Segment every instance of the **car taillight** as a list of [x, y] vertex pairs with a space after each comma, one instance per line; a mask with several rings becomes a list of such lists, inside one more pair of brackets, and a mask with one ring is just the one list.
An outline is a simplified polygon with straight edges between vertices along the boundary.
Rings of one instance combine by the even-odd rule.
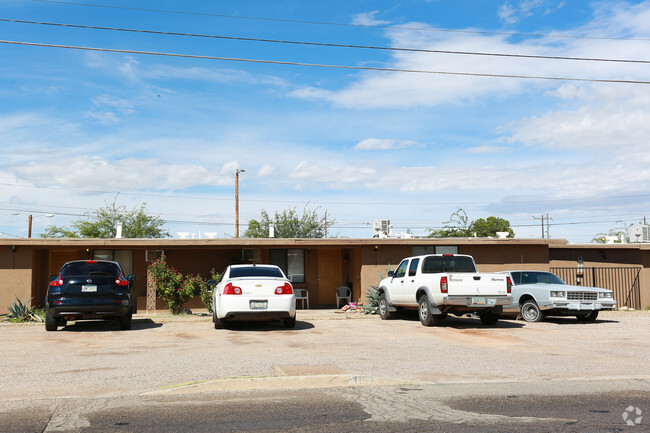
[[86, 260], [85, 263], [94, 264], [98, 262], [94, 260]]
[[448, 293], [448, 289], [447, 284], [448, 284], [448, 280], [446, 276], [442, 277], [441, 276], [440, 285], [440, 289], [441, 293]]
[[62, 286], [64, 282], [60, 274], [59, 274], [57, 278], [54, 280], [50, 282], [50, 286], [53, 287], [58, 287]]
[[128, 280], [124, 279], [123, 275], [120, 275], [115, 281], [115, 283], [119, 286], [128, 286], [129, 283]]
[[275, 289], [275, 294], [281, 295], [284, 294], [284, 295], [289, 294], [293, 294], [293, 289], [290, 283], [289, 282], [285, 282], [284, 286], [280, 286]]
[[507, 277], [507, 293], [510, 294], [511, 292], [512, 285], [512, 281], [510, 277], [508, 275]]
[[241, 295], [242, 291], [240, 287], [235, 286], [231, 283], [229, 281], [224, 288], [223, 293], [225, 295]]

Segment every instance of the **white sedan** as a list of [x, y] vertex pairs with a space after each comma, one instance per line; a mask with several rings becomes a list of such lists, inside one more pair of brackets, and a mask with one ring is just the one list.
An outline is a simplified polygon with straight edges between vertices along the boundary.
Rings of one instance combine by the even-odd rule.
[[213, 321], [216, 329], [224, 328], [227, 322], [234, 321], [251, 321], [282, 320], [286, 328], [294, 328], [296, 320], [296, 298], [292, 285], [281, 269], [274, 265], [234, 265], [228, 266], [221, 276], [218, 281], [210, 280], [209, 284], [214, 287], [213, 292]]
[[520, 314], [526, 322], [538, 322], [546, 317], [555, 315], [564, 316], [572, 315], [582, 321], [595, 321], [600, 310], [614, 310], [617, 304], [613, 297], [613, 291], [603, 288], [568, 285], [553, 273], [540, 271], [508, 271], [512, 281], [512, 295], [514, 303], [503, 307], [503, 316], [515, 316]]

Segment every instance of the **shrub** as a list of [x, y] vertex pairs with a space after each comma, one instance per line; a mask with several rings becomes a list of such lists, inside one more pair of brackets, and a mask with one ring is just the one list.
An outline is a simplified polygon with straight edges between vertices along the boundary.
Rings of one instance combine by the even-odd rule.
[[31, 298], [24, 303], [20, 299], [16, 297], [16, 300], [8, 307], [9, 313], [4, 314], [0, 314], [0, 317], [7, 317], [7, 320], [14, 322], [43, 322], [43, 314], [41, 314], [41, 310], [27, 306], [33, 298]]
[[[202, 280], [201, 290], [200, 292], [201, 300], [203, 304], [208, 310], [211, 315], [212, 312], [212, 299], [213, 289], [208, 284], [206, 280]], [[218, 280], [220, 274], [216, 272], [213, 267], [210, 272], [210, 279]]]
[[149, 268], [156, 291], [157, 296], [164, 300], [167, 304], [172, 314], [179, 314], [183, 312], [183, 304], [193, 297], [195, 289], [197, 285], [197, 277], [190, 276], [186, 278], [174, 268], [167, 265], [166, 258], [164, 253], [160, 258], [151, 264]]
[[[363, 306], [363, 310], [364, 314], [377, 314], [379, 305], [379, 301], [378, 286], [372, 284], [369, 289], [366, 290], [365, 295], [366, 299]], [[379, 281], [383, 280], [385, 277], [378, 271]], [[387, 267], [387, 272], [393, 270], [390, 265], [388, 269]]]

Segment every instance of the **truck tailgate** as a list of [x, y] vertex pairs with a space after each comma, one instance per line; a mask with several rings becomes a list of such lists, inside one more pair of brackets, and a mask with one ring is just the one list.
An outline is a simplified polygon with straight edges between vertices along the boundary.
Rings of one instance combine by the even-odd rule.
[[448, 295], [453, 296], [507, 296], [507, 275], [488, 273], [479, 273], [477, 274], [448, 274]]

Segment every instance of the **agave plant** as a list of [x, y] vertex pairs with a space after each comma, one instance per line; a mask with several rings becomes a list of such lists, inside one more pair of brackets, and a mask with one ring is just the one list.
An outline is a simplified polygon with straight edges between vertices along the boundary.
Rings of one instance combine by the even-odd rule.
[[33, 298], [31, 298], [27, 301], [23, 303], [17, 296], [15, 301], [12, 301], [11, 305], [7, 307], [10, 312], [5, 314], [0, 314], [0, 317], [7, 317], [9, 321], [18, 322], [43, 322], [43, 318], [38, 314], [36, 312], [34, 307], [29, 307], [28, 305]]
[[[366, 300], [364, 303], [363, 310], [364, 314], [377, 314], [378, 310], [379, 302], [378, 286], [372, 285], [365, 291]], [[379, 279], [380, 281], [385, 278], [383, 274], [378, 272]], [[390, 265], [386, 272], [393, 270]]]

